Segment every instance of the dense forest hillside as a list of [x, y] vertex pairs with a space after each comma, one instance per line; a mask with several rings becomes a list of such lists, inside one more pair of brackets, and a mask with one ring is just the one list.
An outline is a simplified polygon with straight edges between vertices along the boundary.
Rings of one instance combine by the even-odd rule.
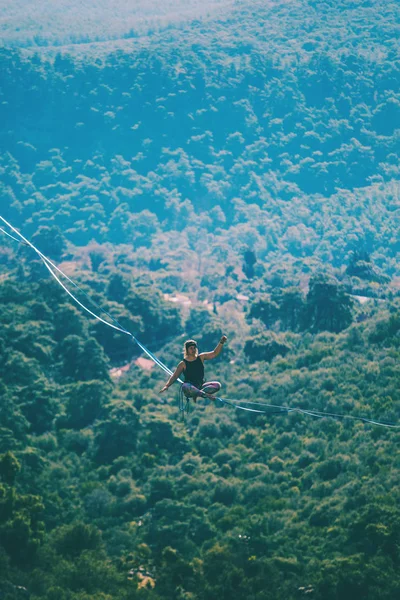
[[[166, 375], [144, 357], [129, 337], [86, 315], [53, 278], [32, 248], [3, 234], [16, 235], [2, 222], [0, 257], [0, 594], [1, 600], [293, 600], [306, 597], [318, 600], [396, 600], [400, 595], [400, 528], [399, 429], [374, 425], [356, 417], [400, 426], [400, 219], [398, 154], [400, 117], [398, 41], [399, 6], [392, 1], [186, 2], [96, 2], [89, 8], [68, 0], [54, 4], [17, 2], [2, 10], [0, 64], [0, 213], [78, 284], [77, 298], [96, 312], [102, 307], [172, 369], [179, 362], [184, 339], [196, 338], [201, 351], [213, 349], [223, 333], [229, 338], [220, 357], [207, 364], [207, 377], [222, 381], [221, 398], [264, 412], [255, 414], [218, 401], [198, 401], [184, 418], [178, 409], [178, 384], [160, 396]], [[336, 418], [279, 410], [280, 406], [340, 415]]]
[[11, 4], [2, 8], [2, 20], [0, 24], [0, 31], [5, 43], [20, 47], [38, 46], [39, 47], [64, 46], [68, 44], [87, 44], [93, 42], [116, 40], [126, 40], [160, 35], [163, 31], [180, 27], [199, 19], [206, 22], [217, 17], [222, 18], [232, 11], [234, 0], [147, 0], [137, 0], [131, 3], [124, 0], [91, 0], [93, 1], [61, 0], [51, 4], [46, 0], [16, 0]]

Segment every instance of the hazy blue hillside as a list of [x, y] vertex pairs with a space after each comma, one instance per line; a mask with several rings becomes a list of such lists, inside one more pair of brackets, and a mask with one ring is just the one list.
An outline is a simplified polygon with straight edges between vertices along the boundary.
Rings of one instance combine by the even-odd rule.
[[3, 6], [0, 30], [3, 44], [29, 48], [92, 43], [123, 39], [123, 50], [131, 49], [129, 38], [134, 38], [134, 46], [141, 43], [158, 45], [166, 40], [173, 40], [174, 45], [190, 42], [200, 44], [218, 34], [218, 44], [223, 46], [227, 44], [242, 45], [251, 44], [265, 52], [279, 50], [277, 59], [285, 55], [295, 56], [298, 52], [303, 51], [304, 56], [324, 50], [349, 54], [361, 54], [373, 61], [383, 61], [390, 50], [396, 52], [396, 26], [399, 16], [398, 2], [393, 1], [375, 0], [370, 2], [349, 0], [318, 2], [311, 0], [236, 2], [232, 0], [136, 0], [130, 3], [119, 0], [87, 2], [78, 2], [71, 0], [59, 0], [55, 3], [44, 0], [17, 0], [7, 6]]
[[[44, 220], [62, 227], [70, 241], [81, 246], [92, 239], [99, 243], [135, 240], [140, 226], [139, 240], [148, 245], [155, 230], [181, 229], [188, 220], [199, 236], [219, 229], [217, 247], [234, 247], [231, 267], [249, 244], [268, 267], [286, 270], [296, 259], [314, 257], [317, 263], [344, 269], [355, 246], [368, 252], [389, 277], [398, 277], [398, 166], [396, 158], [400, 123], [399, 78], [395, 29], [398, 19], [397, 5], [377, 2], [370, 5], [345, 3], [291, 3], [270, 5], [235, 6], [228, 18], [195, 23], [111, 53], [105, 44], [82, 48], [77, 55], [55, 54], [54, 63], [42, 62], [40, 56], [4, 50], [1, 63], [4, 76], [1, 122], [8, 124], [1, 134], [5, 212], [34, 232], [43, 221], [42, 208], [50, 209]], [[75, 227], [77, 210], [88, 211], [92, 216]], [[303, 260], [294, 267], [297, 277], [304, 266]], [[173, 255], [163, 246], [163, 258]], [[198, 216], [208, 210], [207, 219]]]
[[208, 18], [230, 10], [233, 5], [233, 0], [206, 0], [202, 2], [198, 0], [136, 0], [132, 3], [121, 0], [96, 0], [92, 2], [71, 0], [59, 0], [52, 2], [45, 0], [17, 0], [11, 4], [2, 8], [2, 21], [0, 27], [1, 37], [7, 45], [22, 47], [79, 44], [119, 39], [127, 39], [151, 35], [198, 18]]
[[33, 250], [0, 233], [0, 596], [9, 600], [395, 600], [400, 597], [400, 504], [398, 439], [400, 415], [400, 218], [398, 153], [400, 125], [398, 30], [400, 18], [399, 2], [347, 0], [268, 2], [155, 0], [132, 2], [19, 1], [0, 7], [0, 212], [81, 286], [78, 299], [102, 306], [172, 369], [180, 360], [183, 340], [195, 337], [202, 352], [212, 350], [224, 332], [229, 338], [220, 357], [207, 364], [207, 378], [222, 381], [221, 397], [266, 412], [254, 413], [219, 402], [193, 402], [184, 421], [178, 410], [177, 385], [160, 396], [166, 377], [155, 365], [140, 361], [140, 349], [130, 338], [85, 314], [52, 278]]

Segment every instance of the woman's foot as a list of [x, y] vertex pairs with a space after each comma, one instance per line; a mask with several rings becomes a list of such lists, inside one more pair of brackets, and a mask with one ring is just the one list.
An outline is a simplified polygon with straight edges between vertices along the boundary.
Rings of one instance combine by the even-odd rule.
[[213, 400], [215, 400], [215, 396], [214, 396], [210, 393], [203, 392], [203, 397]]

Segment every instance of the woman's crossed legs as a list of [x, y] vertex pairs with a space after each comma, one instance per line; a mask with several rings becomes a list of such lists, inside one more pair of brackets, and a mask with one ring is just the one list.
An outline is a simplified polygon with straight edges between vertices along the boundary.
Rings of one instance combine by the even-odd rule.
[[182, 387], [182, 391], [186, 398], [191, 398], [195, 400], [199, 397], [204, 397], [213, 399], [212, 395], [218, 392], [221, 388], [221, 384], [217, 381], [210, 381], [203, 384], [200, 389], [196, 387], [192, 384], [187, 382], [183, 383]]

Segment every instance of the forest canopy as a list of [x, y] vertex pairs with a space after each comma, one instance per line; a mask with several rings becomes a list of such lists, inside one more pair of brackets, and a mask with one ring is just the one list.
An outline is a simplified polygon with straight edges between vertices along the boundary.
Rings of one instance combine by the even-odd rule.
[[79, 4], [66, 0], [52, 4], [16, 2], [3, 10], [0, 57], [0, 213], [78, 284], [77, 297], [91, 308], [101, 306], [172, 369], [181, 359], [183, 340], [195, 337], [201, 351], [212, 351], [223, 333], [229, 339], [218, 359], [206, 364], [207, 378], [222, 381], [221, 398], [337, 414], [344, 418], [317, 418], [296, 412], [249, 413], [220, 402], [200, 402], [181, 420], [174, 388], [160, 396], [166, 374], [146, 362], [132, 339], [85, 314], [55, 281], [32, 249], [0, 233], [0, 595], [8, 600], [293, 600], [305, 597], [321, 600], [396, 600], [400, 595], [400, 536], [398, 431], [357, 421], [355, 417], [400, 424], [400, 219], [398, 149], [400, 125], [398, 37], [399, 7], [394, 1], [195, 2], [159, 2]]

